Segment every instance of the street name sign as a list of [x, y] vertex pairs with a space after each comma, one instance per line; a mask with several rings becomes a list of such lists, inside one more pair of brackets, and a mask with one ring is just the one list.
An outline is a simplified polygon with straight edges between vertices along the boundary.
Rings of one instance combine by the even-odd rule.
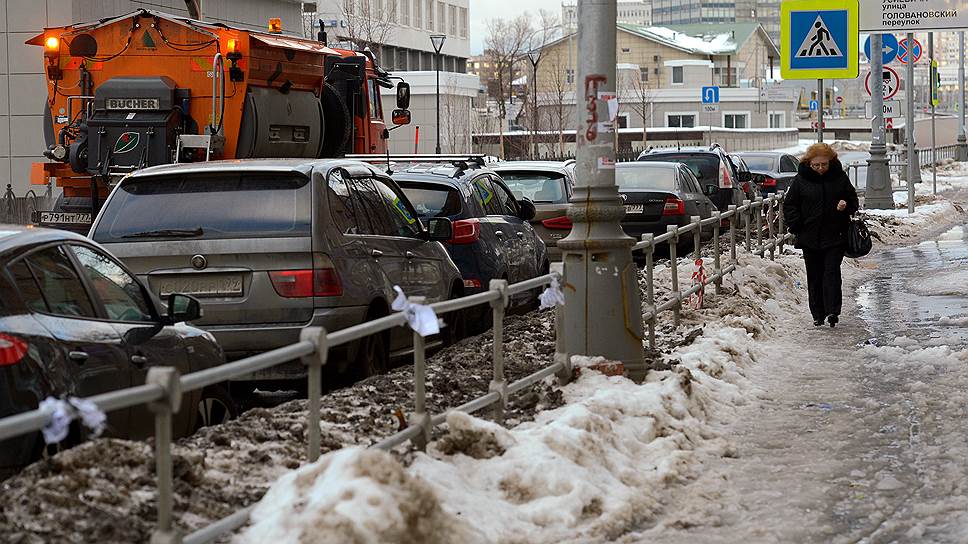
[[781, 74], [784, 79], [806, 79], [857, 78], [859, 66], [858, 0], [784, 0], [781, 5], [781, 41], [783, 54], [781, 58]]
[[938, 30], [963, 30], [968, 28], [968, 0], [860, 0], [860, 32], [914, 32]]

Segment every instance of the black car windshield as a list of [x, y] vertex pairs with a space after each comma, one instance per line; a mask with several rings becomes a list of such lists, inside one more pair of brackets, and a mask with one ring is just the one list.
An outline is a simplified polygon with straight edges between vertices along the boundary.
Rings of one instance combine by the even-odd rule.
[[397, 181], [421, 218], [442, 217], [452, 217], [458, 215], [462, 212], [461, 198], [459, 192], [455, 189], [441, 184], [410, 184]]
[[720, 161], [718, 155], [707, 153], [659, 153], [652, 155], [648, 155], [639, 159], [642, 161], [653, 161], [676, 162], [685, 164], [702, 181], [714, 183], [718, 180]]
[[668, 166], [656, 167], [632, 163], [622, 163], [616, 169], [616, 182], [620, 191], [638, 190], [677, 191], [677, 184], [675, 178], [676, 171], [674, 167]]
[[498, 172], [516, 198], [527, 198], [536, 203], [567, 203], [568, 199], [565, 187], [565, 178], [564, 174], [553, 172], [515, 171], [507, 171], [503, 170]]
[[171, 175], [134, 179], [120, 186], [104, 210], [93, 236], [98, 242], [171, 239], [205, 239], [310, 236], [312, 190], [308, 178], [298, 175], [252, 172], [234, 173]]
[[745, 162], [751, 171], [775, 171], [776, 158], [769, 156], [760, 156], [742, 155], [742, 158]]

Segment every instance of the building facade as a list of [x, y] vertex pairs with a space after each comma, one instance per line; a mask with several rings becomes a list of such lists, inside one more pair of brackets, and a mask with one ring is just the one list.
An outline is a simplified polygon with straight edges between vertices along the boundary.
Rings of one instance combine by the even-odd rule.
[[[23, 42], [43, 31], [45, 27], [62, 26], [130, 13], [140, 8], [156, 9], [184, 16], [188, 16], [184, 0], [111, 0], [3, 0], [0, 4], [0, 191], [5, 191], [8, 183], [16, 196], [22, 196], [30, 187], [29, 179], [31, 163], [45, 160], [41, 154], [46, 148], [43, 130], [44, 103], [48, 95], [47, 82], [44, 72], [43, 52], [40, 47], [27, 45]], [[301, 5], [297, 2], [278, 0], [205, 0], [203, 19], [254, 29], [265, 29], [269, 18], [281, 18], [284, 28], [298, 31], [301, 24]]]
[[377, 53], [381, 64], [391, 71], [422, 71], [435, 69], [435, 51], [429, 36], [437, 34], [446, 36], [440, 58], [442, 71], [466, 73], [470, 48], [469, 31], [469, 0], [323, 0], [316, 3], [317, 18], [322, 20], [331, 44], [354, 46], [353, 41], [360, 45], [373, 44], [371, 48]]
[[[619, 0], [617, 4], [617, 22], [650, 26], [653, 22], [652, 14], [653, 4], [653, 0]], [[561, 21], [562, 27], [568, 31], [576, 31], [578, 22], [577, 3], [576, 1], [562, 3], [561, 8]]]

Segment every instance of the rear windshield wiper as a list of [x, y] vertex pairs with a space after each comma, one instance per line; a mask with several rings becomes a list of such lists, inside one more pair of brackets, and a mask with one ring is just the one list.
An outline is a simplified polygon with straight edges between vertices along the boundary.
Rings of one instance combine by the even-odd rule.
[[203, 235], [203, 229], [199, 227], [195, 229], [163, 229], [139, 232], [123, 235], [122, 238], [139, 238], [162, 237], [197, 237]]

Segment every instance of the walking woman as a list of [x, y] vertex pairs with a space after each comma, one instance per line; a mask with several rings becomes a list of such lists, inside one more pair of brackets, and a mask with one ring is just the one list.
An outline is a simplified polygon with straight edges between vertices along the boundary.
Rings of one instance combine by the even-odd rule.
[[859, 208], [858, 197], [834, 150], [826, 143], [817, 143], [810, 146], [800, 161], [798, 172], [791, 185], [784, 202], [784, 214], [790, 232], [796, 235], [795, 247], [802, 249], [806, 268], [810, 310], [816, 326], [822, 326], [826, 320], [832, 328], [837, 324], [842, 307], [841, 265], [845, 254], [849, 219]]

